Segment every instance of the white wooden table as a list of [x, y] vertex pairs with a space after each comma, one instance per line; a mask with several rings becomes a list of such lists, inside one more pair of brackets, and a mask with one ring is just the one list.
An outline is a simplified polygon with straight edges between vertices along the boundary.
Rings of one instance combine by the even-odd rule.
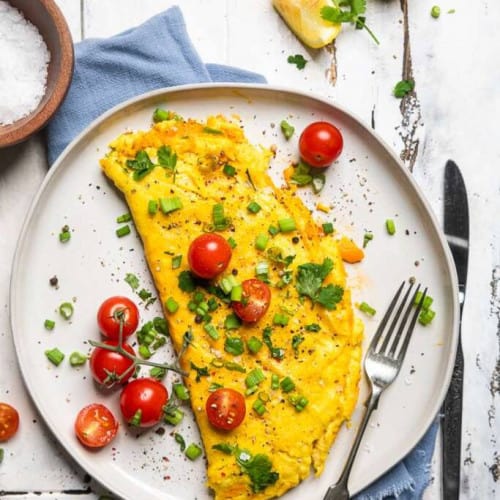
[[[500, 3], [495, 0], [443, 0], [439, 3], [442, 13], [438, 20], [429, 16], [434, 0], [368, 1], [368, 24], [381, 40], [380, 46], [375, 45], [366, 33], [347, 27], [332, 47], [318, 51], [307, 51], [287, 28], [272, 8], [270, 0], [229, 0], [222, 2], [203, 0], [183, 0], [180, 4], [193, 42], [204, 60], [238, 66], [261, 73], [272, 83], [292, 86], [321, 94], [351, 110], [374, 128], [401, 157], [425, 192], [438, 218], [442, 217], [442, 180], [445, 161], [452, 157], [461, 168], [469, 191], [471, 219], [471, 246], [468, 293], [463, 320], [463, 339], [466, 371], [463, 425], [461, 499], [500, 498], [500, 302], [500, 221], [500, 179], [497, 120], [500, 109], [500, 93], [498, 89], [500, 52]], [[26, 498], [94, 499], [103, 492], [59, 447], [36, 412], [25, 389], [18, 369], [8, 321], [8, 288], [11, 264], [17, 238], [25, 213], [46, 172], [43, 143], [39, 136], [23, 144], [0, 151], [0, 349], [0, 399], [16, 406], [21, 414], [22, 426], [17, 438], [3, 445], [6, 455], [0, 470], [0, 497], [15, 500]], [[174, 4], [174, 0], [57, 0], [69, 24], [75, 42], [87, 37], [105, 37], [140, 23], [152, 15]], [[403, 105], [391, 93], [395, 82], [412, 76], [416, 82], [416, 96]], [[441, 499], [439, 483], [440, 450], [438, 441], [433, 467], [433, 481], [424, 498]], [[301, 53], [310, 61], [302, 72], [287, 63], [287, 55]]]

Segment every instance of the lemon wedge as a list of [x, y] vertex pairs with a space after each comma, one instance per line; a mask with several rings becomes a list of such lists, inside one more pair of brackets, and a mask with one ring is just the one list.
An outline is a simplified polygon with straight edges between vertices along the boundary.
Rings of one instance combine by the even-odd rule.
[[290, 28], [303, 43], [312, 48], [320, 48], [326, 45], [336, 38], [341, 30], [341, 24], [335, 24], [322, 19], [320, 12], [322, 7], [327, 6], [335, 6], [331, 0], [273, 0], [274, 7], [286, 22]]

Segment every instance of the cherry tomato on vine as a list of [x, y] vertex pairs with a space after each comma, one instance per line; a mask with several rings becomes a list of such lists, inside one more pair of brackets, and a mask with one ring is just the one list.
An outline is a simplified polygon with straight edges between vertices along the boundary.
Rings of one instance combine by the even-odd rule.
[[19, 425], [19, 415], [16, 409], [9, 404], [0, 402], [0, 443], [8, 440], [15, 435], [18, 429]]
[[121, 392], [120, 399], [120, 407], [123, 416], [128, 423], [135, 426], [144, 427], [149, 427], [154, 425], [159, 422], [163, 414], [163, 407], [168, 403], [168, 393], [166, 388], [162, 383], [155, 379], [151, 378], [138, 378], [128, 383]]
[[[91, 354], [89, 363], [93, 378], [100, 384], [109, 388], [118, 383], [124, 384], [134, 373], [134, 361], [118, 352], [112, 351], [102, 347], [95, 347]], [[131, 355], [135, 357], [135, 350], [128, 344], [122, 342], [122, 348]], [[118, 340], [108, 340], [103, 344], [116, 347], [118, 346]]]
[[258, 321], [266, 312], [269, 307], [271, 298], [271, 292], [269, 286], [259, 279], [252, 278], [242, 282], [243, 294], [242, 301], [234, 302], [232, 304], [233, 310], [241, 320], [252, 323]]
[[116, 435], [119, 426], [118, 422], [110, 410], [105, 406], [98, 403], [94, 403], [82, 408], [78, 414], [74, 426], [76, 435], [80, 442], [86, 446], [93, 448], [99, 448], [104, 446], [111, 442]]
[[106, 338], [113, 340], [119, 340], [120, 323], [123, 323], [123, 341], [132, 334], [137, 328], [139, 321], [139, 312], [135, 303], [127, 297], [119, 296], [114, 296], [105, 300], [99, 308], [97, 315], [97, 320], [99, 329]]
[[231, 247], [227, 241], [221, 236], [215, 233], [207, 233], [197, 237], [192, 241], [188, 251], [188, 260], [191, 271], [198, 277], [206, 279], [212, 279], [224, 271], [227, 267], [231, 258], [232, 252]]
[[233, 430], [241, 424], [245, 417], [246, 412], [245, 397], [239, 392], [230, 388], [219, 388], [210, 394], [206, 402], [206, 411], [209, 422], [214, 427], [220, 430]]
[[299, 150], [301, 158], [309, 165], [313, 167], [327, 167], [341, 154], [343, 147], [343, 138], [341, 133], [338, 128], [327, 122], [322, 121], [309, 124], [303, 131], [299, 139]]

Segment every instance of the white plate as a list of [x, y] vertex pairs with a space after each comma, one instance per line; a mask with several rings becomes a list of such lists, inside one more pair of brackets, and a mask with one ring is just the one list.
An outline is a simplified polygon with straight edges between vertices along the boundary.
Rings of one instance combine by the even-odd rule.
[[[70, 145], [50, 171], [32, 205], [21, 234], [14, 263], [11, 287], [11, 321], [17, 354], [27, 388], [48, 426], [66, 449], [88, 473], [118, 495], [128, 498], [201, 499], [210, 497], [205, 485], [205, 461], [190, 462], [183, 457], [168, 428], [164, 436], [149, 430], [137, 436], [123, 426], [113, 445], [94, 453], [78, 444], [72, 426], [78, 410], [91, 402], [104, 402], [119, 416], [118, 393], [104, 394], [95, 387], [87, 368], [72, 369], [66, 361], [56, 368], [45, 359], [44, 350], [57, 346], [68, 355], [75, 350], [88, 352], [87, 338], [99, 338], [94, 316], [101, 301], [112, 294], [133, 295], [124, 278], [129, 271], [139, 276], [143, 287], [154, 290], [137, 234], [116, 238], [116, 217], [128, 210], [120, 194], [105, 179], [97, 163], [112, 139], [127, 129], [148, 128], [155, 106], [168, 107], [183, 116], [204, 119], [210, 114], [240, 115], [251, 142], [278, 146], [278, 154], [272, 162], [272, 175], [280, 185], [282, 169], [296, 156], [299, 131], [309, 122], [324, 119], [339, 125], [346, 143], [341, 158], [327, 172], [327, 185], [318, 200], [333, 206], [331, 214], [317, 213], [326, 220], [333, 220], [336, 230], [362, 242], [365, 229], [376, 235], [367, 247], [364, 262], [348, 267], [355, 300], [365, 300], [382, 313], [401, 280], [413, 276], [430, 288], [438, 315], [430, 326], [417, 328], [400, 376], [382, 397], [378, 411], [373, 414], [349, 482], [352, 494], [361, 490], [405, 456], [420, 439], [437, 414], [449, 381], [457, 342], [456, 278], [448, 248], [418, 187], [388, 147], [373, 132], [346, 111], [322, 99], [282, 88], [240, 85], [199, 85], [156, 91], [124, 103], [99, 118]], [[321, 498], [327, 487], [338, 476], [351, 445], [367, 392], [364, 383], [351, 427], [344, 426], [332, 449], [323, 476], [309, 479], [285, 495], [285, 499]], [[196, 426], [190, 414], [179, 430], [186, 440], [200, 442]], [[61, 302], [75, 300], [75, 313], [70, 323], [58, 318], [56, 310]], [[298, 130], [289, 142], [284, 140], [278, 124], [285, 118]], [[57, 234], [66, 223], [72, 230], [71, 241], [62, 245]], [[389, 237], [384, 225], [387, 218], [395, 219], [397, 234]], [[367, 339], [372, 335], [380, 315], [366, 321]], [[46, 318], [58, 321], [52, 333], [42, 327]], [[155, 304], [144, 314], [146, 320], [160, 313]], [[60, 279], [57, 290], [48, 283], [54, 274]], [[314, 207], [319, 198], [307, 195], [305, 201]], [[173, 357], [169, 349], [164, 358]]]

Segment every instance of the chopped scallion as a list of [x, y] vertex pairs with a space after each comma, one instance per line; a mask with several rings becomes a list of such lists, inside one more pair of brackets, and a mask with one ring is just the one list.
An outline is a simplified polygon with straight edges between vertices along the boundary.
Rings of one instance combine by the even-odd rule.
[[231, 293], [230, 295], [231, 301], [239, 302], [242, 300], [243, 296], [243, 288], [241, 284], [238, 284], [231, 289]]
[[166, 110], [160, 108], [156, 108], [153, 113], [153, 122], [157, 123], [163, 121], [168, 120], [170, 117], [170, 112]]
[[268, 233], [272, 236], [274, 236], [280, 232], [279, 228], [273, 225], [270, 225], [268, 228]]
[[81, 353], [77, 351], [74, 352], [70, 354], [69, 361], [70, 365], [74, 367], [81, 366], [85, 364], [88, 358], [86, 355]]
[[293, 218], [285, 218], [278, 220], [278, 225], [280, 229], [280, 231], [284, 233], [289, 232], [296, 230], [296, 224]]
[[150, 369], [150, 376], [158, 380], [162, 380], [166, 375], [167, 371], [166, 369], [158, 366], [155, 366]]
[[394, 235], [396, 231], [394, 220], [390, 219], [387, 219], [385, 225], [386, 223], [386, 229], [389, 235]]
[[63, 302], [59, 307], [59, 312], [62, 317], [66, 320], [68, 320], [72, 317], [74, 310], [73, 305], [69, 302]]
[[131, 230], [129, 225], [126, 225], [121, 227], [116, 230], [116, 235], [121, 238], [129, 234], [130, 234]]
[[265, 233], [261, 233], [256, 237], [255, 242], [255, 248], [258, 250], [263, 251], [266, 247], [269, 240], [269, 236]]
[[49, 330], [53, 330], [55, 326], [55, 321], [47, 319], [44, 321], [44, 325], [45, 329]]
[[255, 214], [256, 214], [260, 211], [262, 207], [256, 202], [253, 199], [247, 206], [247, 210], [252, 213]]
[[230, 293], [233, 288], [234, 287], [238, 285], [238, 283], [233, 275], [229, 275], [221, 279], [220, 284], [220, 286], [222, 290], [226, 295]]
[[236, 169], [231, 165], [226, 163], [223, 168], [223, 173], [229, 177], [232, 177], [236, 175]]
[[279, 326], [285, 326], [288, 324], [289, 320], [289, 316], [283, 313], [276, 313], [273, 318], [273, 324]]
[[174, 438], [177, 444], [178, 443], [180, 446], [180, 450], [182, 453], [185, 449], [186, 447], [186, 445], [185, 441], [182, 435], [178, 433], [174, 433]]
[[144, 359], [149, 359], [152, 355], [152, 354], [148, 346], [148, 345], [143, 344], [139, 346], [138, 351], [140, 356]]
[[130, 213], [126, 213], [117, 217], [116, 220], [117, 223], [124, 223], [128, 222], [132, 220], [132, 217]]
[[331, 222], [327, 222], [322, 224], [323, 231], [325, 235], [330, 234], [332, 234], [334, 231], [334, 227], [332, 223]]
[[182, 255], [177, 255], [173, 257], [172, 256], [171, 266], [172, 270], [178, 269], [180, 267], [182, 260]]
[[150, 215], [154, 215], [157, 213], [158, 207], [158, 201], [153, 199], [152, 199], [148, 201], [148, 212]]
[[255, 272], [256, 276], [260, 277], [262, 276], [267, 277], [267, 276], [269, 272], [269, 265], [267, 261], [258, 262], [255, 268]]
[[324, 187], [326, 183], [326, 179], [325, 174], [322, 173], [318, 174], [314, 174], [312, 177], [311, 185], [312, 185], [313, 192], [316, 194], [320, 193]]
[[59, 365], [63, 360], [65, 356], [56, 346], [55, 348], [48, 350], [45, 351], [45, 354], [49, 361], [56, 366], [60, 366]]
[[[422, 307], [423, 310], [428, 309], [430, 308], [433, 302], [433, 298], [431, 296], [427, 295], [426, 296], [423, 302]], [[419, 304], [422, 298], [423, 294], [423, 292], [419, 291], [416, 295], [414, 300], [414, 304], [417, 305]]]
[[359, 310], [371, 316], [373, 316], [376, 314], [376, 310], [367, 303], [363, 301], [358, 305]]
[[363, 240], [363, 248], [367, 248], [366, 247], [371, 240], [373, 239], [373, 233], [369, 232], [365, 232]]
[[288, 376], [287, 375], [280, 383], [281, 389], [285, 392], [287, 393], [292, 391], [295, 387], [295, 384], [292, 379]]
[[216, 340], [219, 338], [219, 334], [217, 330], [213, 324], [209, 323], [204, 325], [204, 329], [207, 334], [214, 340]]
[[252, 336], [247, 341], [247, 347], [250, 352], [254, 354], [256, 354], [262, 348], [263, 344], [264, 343], [257, 338], [258, 337]]
[[295, 129], [292, 125], [289, 124], [286, 120], [282, 120], [280, 124], [280, 127], [286, 140], [288, 140], [293, 136]]
[[178, 398], [179, 399], [183, 401], [185, 401], [189, 400], [189, 393], [187, 388], [184, 384], [180, 383], [175, 383], [174, 382], [173, 387], [174, 392]]
[[212, 217], [213, 225], [215, 230], [222, 230], [226, 229], [229, 225], [230, 221], [225, 215], [224, 209], [224, 205], [221, 203], [217, 203], [213, 205], [212, 212]]
[[418, 320], [421, 325], [426, 326], [430, 323], [431, 323], [437, 313], [434, 310], [430, 309], [422, 309], [419, 315]]
[[230, 314], [225, 318], [224, 327], [229, 330], [238, 328], [241, 326], [241, 322], [239, 318], [234, 314]]
[[168, 297], [166, 301], [165, 302], [165, 307], [170, 314], [174, 314], [179, 309], [179, 305], [176, 300], [172, 297]]
[[272, 374], [271, 379], [271, 389], [275, 390], [279, 389], [279, 378], [277, 374]]
[[184, 415], [183, 411], [176, 407], [170, 407], [164, 414], [164, 421], [169, 424], [174, 426], [179, 424], [183, 419]]
[[161, 198], [160, 201], [160, 207], [162, 211], [164, 214], [168, 214], [174, 211], [178, 210], [182, 208], [182, 202], [179, 197], [173, 196], [175, 197], [165, 198]]
[[187, 458], [193, 461], [200, 457], [202, 455], [202, 451], [201, 447], [194, 443], [192, 443], [185, 449], [185, 454]]
[[247, 388], [251, 388], [255, 386], [260, 384], [261, 382], [265, 380], [265, 376], [263, 372], [260, 368], [256, 368], [249, 372], [249, 373], [245, 379], [245, 383], [247, 387]]
[[227, 241], [232, 249], [236, 248], [237, 244], [235, 240], [233, 239], [235, 238], [229, 237], [227, 240]]
[[65, 243], [70, 240], [71, 236], [71, 234], [68, 226], [66, 224], [62, 229], [59, 235], [59, 239], [61, 243]]
[[266, 412], [266, 408], [264, 404], [261, 399], [257, 398], [254, 402], [252, 406], [253, 410], [260, 416], [261, 416]]

